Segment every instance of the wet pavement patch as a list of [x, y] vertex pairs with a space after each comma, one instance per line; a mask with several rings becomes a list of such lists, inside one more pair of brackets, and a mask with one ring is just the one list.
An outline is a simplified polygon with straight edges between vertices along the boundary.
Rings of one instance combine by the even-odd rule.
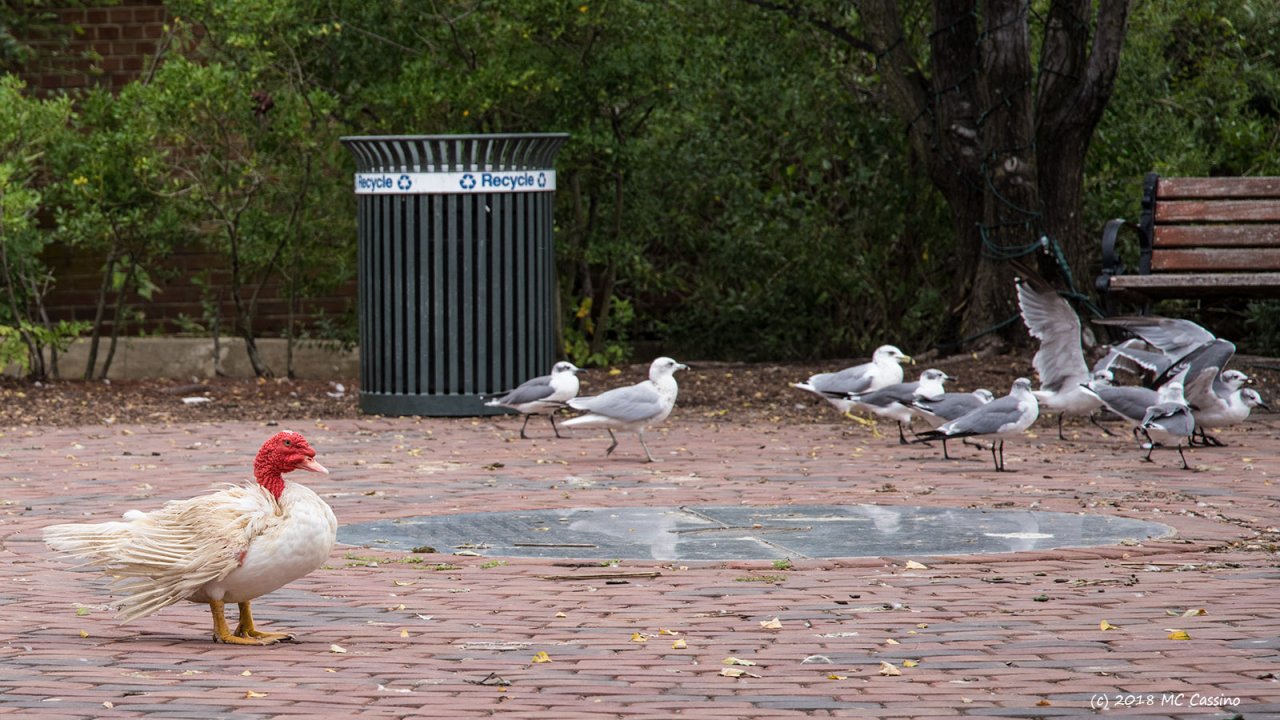
[[843, 506], [729, 507], [705, 506], [563, 509], [409, 517], [340, 527], [338, 541], [351, 545], [405, 551], [452, 553], [464, 550], [495, 557], [684, 560], [721, 560], [958, 555], [1109, 545], [1173, 536], [1175, 530], [1162, 524], [1111, 516], [1033, 511], [966, 509], [867, 504]]

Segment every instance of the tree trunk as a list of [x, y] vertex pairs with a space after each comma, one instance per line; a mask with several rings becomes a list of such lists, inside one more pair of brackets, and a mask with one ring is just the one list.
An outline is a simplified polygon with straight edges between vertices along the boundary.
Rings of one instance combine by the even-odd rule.
[[95, 310], [85, 371], [83, 376], [83, 380], [91, 380], [95, 373], [103, 320], [105, 314], [107, 297], [112, 281], [115, 266], [119, 253], [118, 244], [114, 243], [105, 262], [104, 273], [96, 299]]

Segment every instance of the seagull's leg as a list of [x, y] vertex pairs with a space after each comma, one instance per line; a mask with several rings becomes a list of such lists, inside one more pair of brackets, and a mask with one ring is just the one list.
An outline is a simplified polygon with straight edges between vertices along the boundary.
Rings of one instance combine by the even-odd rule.
[[1058, 435], [1060, 440], [1067, 440], [1064, 435], [1063, 430], [1063, 424], [1065, 416], [1065, 412], [1060, 412], [1058, 416]]
[[520, 435], [521, 439], [529, 439], [525, 431], [527, 427], [529, 421], [531, 417], [531, 414], [524, 414], [524, 421], [521, 428]]
[[554, 420], [555, 414], [559, 411], [554, 409], [548, 416], [554, 432], [556, 437], [560, 439], [563, 437], [558, 433], [558, 428]]
[[1105, 435], [1113, 437], [1115, 435], [1109, 429], [1099, 423], [1096, 412], [1089, 415], [1090, 422], [1103, 431]]
[[1224, 447], [1227, 445], [1214, 436], [1210, 436], [1202, 428], [1198, 428], [1203, 442], [1205, 446]]
[[995, 466], [995, 470], [998, 472], [1003, 470], [1002, 465], [997, 458], [996, 447], [996, 443], [992, 442], [991, 451], [993, 458], [993, 463]]
[[644, 441], [643, 436], [643, 429], [637, 433], [639, 441], [643, 448], [647, 459], [647, 462], [651, 463], [655, 462], [650, 453], [648, 448]]
[[942, 438], [942, 443], [944, 455], [944, 460], [951, 460], [947, 452], [947, 439], [944, 435]]
[[606, 428], [612, 440], [612, 444], [607, 448], [606, 452], [606, 456], [610, 456], [612, 452], [617, 448], [618, 442], [616, 437], [613, 432], [611, 428]]
[[[1147, 442], [1147, 453], [1144, 459], [1147, 462], [1153, 462], [1151, 456], [1155, 446], [1155, 442]], [[1148, 437], [1149, 440], [1149, 434]]]
[[1189, 470], [1190, 468], [1185, 458], [1182, 447], [1180, 441], [1177, 446], [1178, 451], [1183, 465], [1183, 469]]
[[249, 601], [238, 602], [239, 616], [239, 623], [233, 635], [243, 638], [251, 638], [259, 640], [261, 644], [269, 644], [285, 640], [293, 640], [293, 635], [286, 633], [276, 633], [259, 631], [255, 628]]
[[902, 423], [898, 422], [897, 424], [899, 432], [900, 440], [900, 445], [906, 445], [910, 443], [905, 439], [905, 437], [903, 430]]
[[222, 643], [244, 645], [263, 645], [268, 643], [258, 639], [239, 636], [231, 632], [227, 624], [224, 613], [225, 607], [222, 601], [210, 600], [209, 604], [214, 624], [214, 641]]

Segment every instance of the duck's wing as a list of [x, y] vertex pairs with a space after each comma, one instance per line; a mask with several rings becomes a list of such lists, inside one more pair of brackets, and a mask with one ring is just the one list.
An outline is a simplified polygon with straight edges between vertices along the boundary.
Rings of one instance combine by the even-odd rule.
[[257, 485], [228, 487], [218, 492], [185, 500], [173, 501], [150, 513], [131, 512], [126, 521], [91, 524], [56, 525], [45, 529], [44, 540], [51, 547], [87, 561], [115, 578], [117, 586], [126, 595], [120, 603], [120, 618], [126, 621], [141, 617], [189, 597], [208, 582], [224, 578], [242, 563], [251, 541], [281, 520], [275, 500]]

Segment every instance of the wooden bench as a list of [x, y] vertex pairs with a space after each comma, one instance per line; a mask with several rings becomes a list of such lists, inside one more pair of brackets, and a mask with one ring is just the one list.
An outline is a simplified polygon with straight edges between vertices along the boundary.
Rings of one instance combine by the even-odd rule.
[[[1102, 273], [1095, 282], [1099, 294], [1109, 301], [1115, 296], [1147, 303], [1158, 299], [1220, 296], [1280, 297], [1280, 177], [1163, 178], [1152, 172], [1145, 178], [1140, 222], [1135, 223], [1121, 219], [1107, 222], [1102, 236]], [[1118, 235], [1124, 228], [1135, 232], [1138, 241], [1137, 274], [1128, 274], [1117, 248]]]

